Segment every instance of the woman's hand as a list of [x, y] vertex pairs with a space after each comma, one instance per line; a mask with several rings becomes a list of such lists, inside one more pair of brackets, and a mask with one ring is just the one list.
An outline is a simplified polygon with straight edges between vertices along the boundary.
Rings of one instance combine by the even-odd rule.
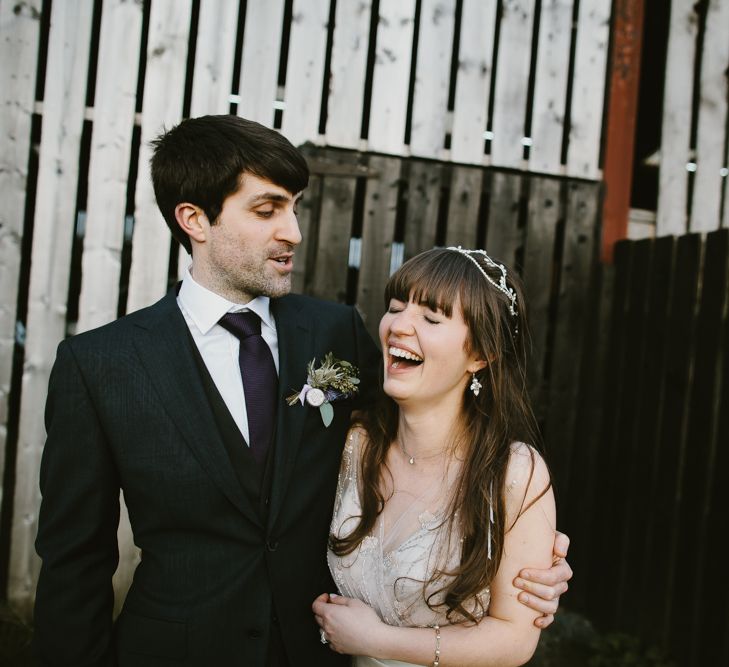
[[325, 593], [316, 598], [312, 606], [317, 623], [324, 632], [330, 647], [337, 652], [342, 654], [375, 656], [376, 648], [382, 644], [380, 639], [388, 627], [378, 616], [374, 610], [363, 602], [359, 600], [333, 594]]

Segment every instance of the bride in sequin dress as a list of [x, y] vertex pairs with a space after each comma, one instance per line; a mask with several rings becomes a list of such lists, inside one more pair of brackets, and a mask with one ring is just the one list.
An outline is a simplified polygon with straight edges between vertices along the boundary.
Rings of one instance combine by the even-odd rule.
[[312, 606], [323, 637], [335, 651], [353, 655], [355, 667], [426, 665], [438, 667], [473, 665], [507, 666], [524, 664], [533, 655], [539, 636], [535, 612], [519, 602], [513, 582], [523, 567], [546, 568], [551, 564], [555, 525], [555, 506], [547, 466], [532, 445], [537, 440], [525, 388], [526, 322], [521, 288], [513, 275], [483, 252], [451, 248], [428, 251], [407, 262], [391, 277], [386, 289], [387, 310], [378, 329], [385, 362], [382, 400], [351, 429], [344, 450], [332, 523], [328, 562], [340, 594], [321, 595]]

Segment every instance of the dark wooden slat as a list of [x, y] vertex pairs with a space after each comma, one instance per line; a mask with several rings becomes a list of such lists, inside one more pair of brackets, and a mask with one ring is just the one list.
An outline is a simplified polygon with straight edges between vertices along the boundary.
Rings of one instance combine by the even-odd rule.
[[442, 164], [422, 161], [413, 161], [409, 163], [408, 184], [407, 211], [405, 218], [404, 243], [404, 256], [406, 260], [434, 246], [436, 242], [439, 200], [443, 175], [449, 169]]
[[358, 278], [357, 303], [368, 330], [375, 340], [378, 340], [378, 324], [384, 310], [383, 305], [384, 288], [389, 277], [389, 272], [397, 209], [401, 162], [399, 158], [372, 156], [369, 165], [381, 175], [378, 179], [369, 179], [367, 183], [362, 239], [361, 265]]
[[302, 237], [302, 242], [295, 251], [294, 268], [292, 279], [292, 290], [299, 293], [304, 292], [309, 294], [308, 283], [315, 268], [315, 257], [318, 244], [318, 225], [321, 202], [321, 196], [322, 180], [319, 176], [312, 174], [303, 199], [300, 203], [298, 210], [298, 221]]
[[451, 246], [461, 245], [465, 248], [475, 248], [477, 240], [479, 207], [480, 207], [483, 173], [481, 168], [454, 166], [451, 171], [451, 181], [446, 238], [446, 245]]
[[[699, 578], [695, 599], [699, 602], [697, 627], [701, 629], [697, 664], [729, 664], [729, 612], [716, 593], [716, 582], [726, 566], [726, 552], [723, 548], [729, 521], [726, 510], [729, 506], [729, 287], [729, 230], [725, 229], [707, 235], [707, 272], [710, 264], [714, 266], [714, 276], [706, 279], [705, 285], [715, 292], [713, 298], [721, 302], [720, 309], [721, 320], [718, 325], [716, 335], [721, 344], [714, 360], [717, 373], [711, 423], [711, 448], [705, 509], [705, 524], [707, 528], [701, 545]], [[717, 262], [710, 262], [710, 257], [716, 257]]]
[[486, 239], [486, 249], [493, 258], [502, 261], [514, 269], [517, 250], [523, 246], [524, 240], [524, 230], [519, 227], [522, 181], [521, 175], [505, 172], [493, 171], [488, 182], [489, 199], [488, 225]]
[[554, 294], [553, 286], [555, 282], [553, 259], [556, 230], [561, 212], [560, 201], [561, 182], [557, 179], [534, 177], [529, 182], [530, 193], [529, 197], [526, 240], [523, 273], [524, 287], [530, 325], [532, 346], [528, 369], [528, 383], [534, 411], [539, 421], [544, 417], [546, 410], [546, 388], [545, 367], [547, 351], [549, 316]]

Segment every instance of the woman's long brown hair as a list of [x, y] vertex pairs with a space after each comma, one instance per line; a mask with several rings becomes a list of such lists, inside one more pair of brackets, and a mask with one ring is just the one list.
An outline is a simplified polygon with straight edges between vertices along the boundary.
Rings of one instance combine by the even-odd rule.
[[[386, 309], [391, 299], [421, 303], [450, 317], [456, 304], [460, 305], [468, 329], [467, 350], [489, 363], [477, 376], [484, 386], [477, 398], [466, 388], [456, 435], [457, 449], [464, 459], [452, 493], [449, 534], [456, 528], [463, 538], [460, 564], [454, 571], [434, 573], [428, 583], [442, 581], [443, 575], [452, 575], [452, 579], [429, 596], [426, 601], [431, 608], [445, 606], [448, 619], [477, 622], [484, 612], [478, 596], [492, 581], [499, 567], [506, 532], [505, 477], [513, 442], [537, 444], [537, 431], [526, 389], [527, 326], [523, 294], [518, 280], [510, 269], [507, 274], [508, 286], [515, 290], [517, 315], [510, 314], [508, 297], [487, 280], [469, 258], [454, 250], [434, 249], [412, 258], [391, 276], [385, 291]], [[398, 405], [381, 391], [377, 405], [360, 419], [367, 436], [360, 464], [362, 514], [358, 525], [347, 537], [330, 537], [331, 549], [341, 556], [351, 553], [372, 530], [386, 502], [381, 482], [388, 450], [397, 437]], [[481, 255], [471, 254], [497, 283], [501, 277], [500, 270], [485, 264]], [[490, 510], [494, 511], [492, 527], [489, 532]], [[526, 509], [523, 499], [521, 513]]]

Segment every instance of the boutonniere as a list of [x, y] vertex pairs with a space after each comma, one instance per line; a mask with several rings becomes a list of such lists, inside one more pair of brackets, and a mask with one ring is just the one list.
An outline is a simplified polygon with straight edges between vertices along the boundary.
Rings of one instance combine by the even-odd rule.
[[318, 407], [325, 427], [331, 424], [334, 414], [333, 408], [331, 404], [333, 401], [351, 396], [357, 393], [359, 381], [357, 368], [348, 362], [334, 358], [330, 351], [325, 356], [320, 366], [315, 368], [316, 359], [312, 359], [307, 366], [307, 380], [302, 389], [287, 398], [288, 405], [292, 406], [299, 402], [303, 405], [306, 403], [313, 407]]

